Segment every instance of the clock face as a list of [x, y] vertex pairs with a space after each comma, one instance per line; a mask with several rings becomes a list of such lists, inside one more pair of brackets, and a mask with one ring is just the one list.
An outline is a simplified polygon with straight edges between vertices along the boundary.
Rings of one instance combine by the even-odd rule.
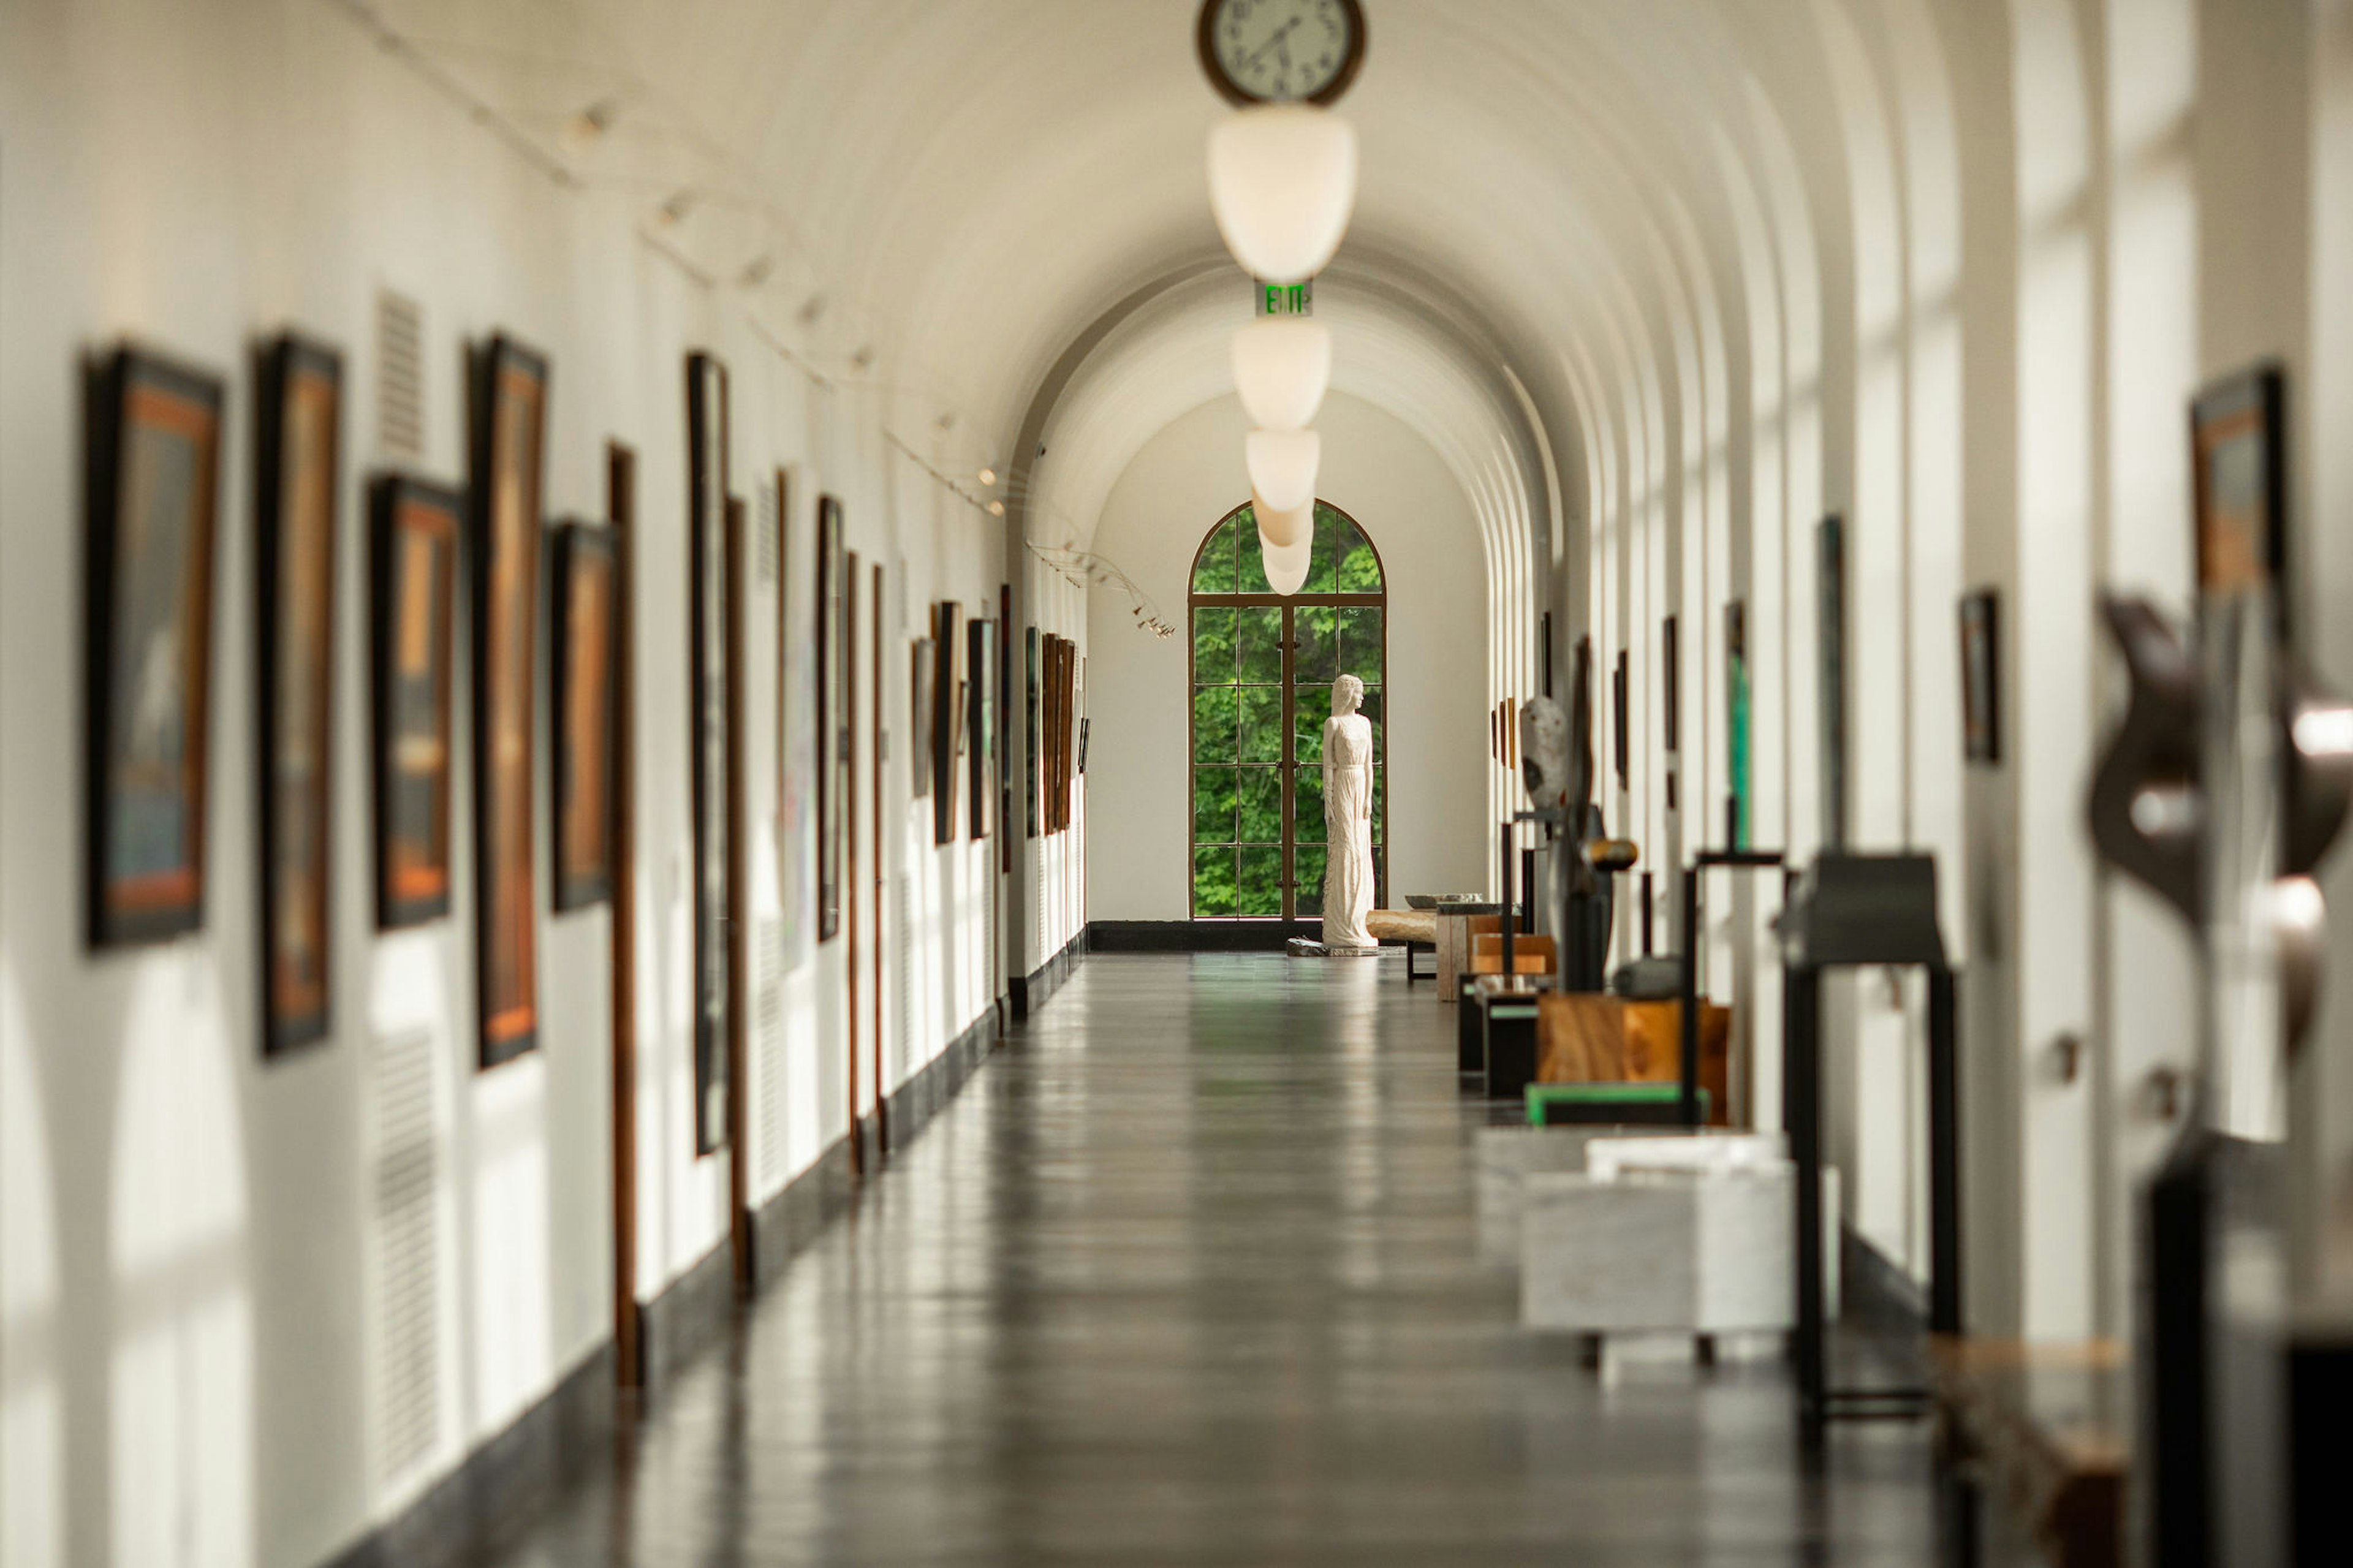
[[1337, 98], [1352, 79], [1363, 51], [1363, 20], [1356, 0], [1207, 0], [1200, 23], [1203, 60], [1221, 92], [1237, 101], [1326, 103]]

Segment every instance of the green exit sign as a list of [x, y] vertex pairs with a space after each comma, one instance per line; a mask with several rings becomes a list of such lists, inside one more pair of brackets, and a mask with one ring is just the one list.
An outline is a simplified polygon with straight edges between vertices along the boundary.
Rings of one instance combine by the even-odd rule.
[[1313, 316], [1313, 279], [1293, 284], [1280, 284], [1253, 280], [1257, 317], [1298, 316]]

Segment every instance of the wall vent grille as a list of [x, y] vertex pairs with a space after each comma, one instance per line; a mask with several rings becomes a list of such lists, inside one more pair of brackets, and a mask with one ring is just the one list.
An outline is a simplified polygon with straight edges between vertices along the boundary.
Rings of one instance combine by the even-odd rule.
[[756, 552], [758, 582], [763, 585], [772, 585], [776, 583], [780, 559], [780, 518], [776, 488], [772, 486], [760, 486], [757, 492], [758, 501]]
[[382, 456], [388, 460], [421, 463], [424, 456], [423, 315], [418, 302], [388, 289], [379, 291], [377, 306], [377, 438]]
[[378, 1253], [380, 1393], [378, 1442], [380, 1465], [387, 1485], [393, 1487], [433, 1458], [440, 1439], [439, 1231], [440, 1145], [433, 1036], [422, 1028], [379, 1037], [375, 1044], [374, 1097], [374, 1191]]
[[761, 957], [756, 1007], [758, 1133], [755, 1162], [764, 1194], [782, 1184], [785, 1162], [783, 1098], [785, 1045], [784, 1002], [786, 955], [782, 919], [764, 916], [758, 923], [758, 947]]

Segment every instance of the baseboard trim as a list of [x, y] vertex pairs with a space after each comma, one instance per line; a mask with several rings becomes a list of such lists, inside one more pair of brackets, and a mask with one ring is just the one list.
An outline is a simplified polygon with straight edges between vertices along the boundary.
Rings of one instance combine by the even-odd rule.
[[658, 1391], [697, 1352], [722, 1336], [738, 1309], [732, 1246], [724, 1240], [653, 1297], [638, 1305], [643, 1387]]
[[1087, 929], [1089, 952], [1162, 953], [1185, 952], [1281, 952], [1293, 937], [1321, 938], [1322, 921], [1092, 921]]
[[1924, 1331], [1928, 1317], [1925, 1288], [1910, 1278], [1904, 1268], [1851, 1226], [1842, 1227], [1841, 1262], [1844, 1315], [1852, 1321], [1903, 1331]]
[[548, 1394], [521, 1414], [512, 1425], [476, 1447], [454, 1469], [398, 1514], [375, 1528], [346, 1551], [330, 1560], [327, 1568], [396, 1568], [399, 1564], [492, 1554], [504, 1543], [500, 1537], [532, 1523], [556, 1498], [565, 1481], [598, 1453], [609, 1453], [617, 1420], [616, 1352], [608, 1339], [577, 1363]]
[[1092, 924], [1082, 927], [1071, 940], [1028, 977], [1015, 977], [1011, 982], [1012, 1014], [1016, 1020], [1026, 1019], [1044, 1005], [1067, 980], [1080, 955], [1091, 948], [1090, 933], [1094, 928]]

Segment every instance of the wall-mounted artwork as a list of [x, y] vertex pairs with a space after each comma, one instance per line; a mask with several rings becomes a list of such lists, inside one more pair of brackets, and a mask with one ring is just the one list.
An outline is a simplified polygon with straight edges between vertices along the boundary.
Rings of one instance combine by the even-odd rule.
[[1965, 595], [1959, 604], [1959, 623], [1964, 758], [1970, 763], [1998, 764], [2001, 759], [1999, 596], [1995, 589], [1986, 587]]
[[[913, 640], [911, 650], [910, 733], [927, 737], [935, 706], [939, 659], [934, 639], [927, 637]], [[934, 748], [927, 742], [911, 748], [910, 761], [913, 797], [921, 799], [929, 795], [934, 788]]]
[[1085, 773], [1089, 733], [1091, 722], [1083, 714], [1080, 719], [1077, 754], [1076, 772], [1082, 777]]
[[1025, 786], [1028, 817], [1028, 836], [1034, 839], [1042, 834], [1041, 745], [1041, 642], [1039, 628], [1032, 626], [1026, 628], [1027, 706], [1026, 710]]
[[161, 940], [201, 928], [204, 917], [212, 594], [223, 392], [216, 378], [127, 347], [90, 368], [88, 395], [87, 686], [88, 935], [99, 949]]
[[837, 938], [841, 927], [844, 853], [849, 822], [851, 759], [849, 742], [849, 662], [851, 652], [848, 596], [849, 591], [840, 502], [828, 495], [819, 500], [817, 546], [817, 779], [818, 941]]
[[501, 335], [477, 356], [471, 413], [474, 532], [474, 762], [480, 1064], [490, 1068], [527, 1052], [536, 1045], [533, 711], [539, 562], [543, 546], [543, 477], [548, 372], [543, 358]]
[[1818, 525], [1818, 728], [1821, 843], [1826, 849], [1842, 849], [1846, 843], [1847, 803], [1848, 718], [1846, 668], [1846, 581], [1843, 523], [1841, 516], [1831, 513]]
[[729, 380], [725, 366], [712, 354], [697, 352], [686, 361], [691, 675], [689, 702], [694, 868], [692, 880], [695, 994], [694, 1050], [697, 1153], [707, 1154], [726, 1144], [731, 994], [730, 932], [732, 851], [729, 794], [733, 773], [730, 536], [734, 521], [727, 491], [730, 460]]
[[450, 908], [455, 591], [465, 506], [459, 493], [405, 477], [385, 475], [372, 486], [371, 656], [377, 924], [388, 931], [443, 917]]
[[989, 620], [976, 620], [966, 626], [969, 701], [966, 709], [968, 788], [967, 818], [970, 837], [975, 840], [989, 837], [994, 828], [997, 765], [998, 623]]
[[934, 634], [931, 640], [937, 651], [937, 674], [927, 725], [916, 732], [926, 737], [933, 776], [940, 782], [933, 794], [935, 845], [955, 843], [958, 833], [957, 760], [962, 749], [964, 679], [957, 669], [956, 651], [962, 642], [960, 605], [943, 601], [933, 607]]
[[289, 335], [268, 344], [258, 356], [256, 643], [259, 681], [258, 775], [261, 780], [261, 972], [264, 1051], [273, 1054], [327, 1037], [332, 1011], [332, 798], [333, 619], [340, 449], [341, 360], [335, 351]]
[[997, 677], [997, 704], [992, 716], [996, 725], [992, 734], [997, 761], [997, 775], [993, 782], [997, 805], [993, 823], [1007, 826], [999, 837], [999, 873], [1010, 876], [1016, 835], [1008, 827], [1013, 819], [1011, 795], [1012, 774], [1010, 747], [1002, 738], [1002, 726], [1011, 715], [1015, 663], [1013, 638], [1014, 626], [1011, 584], [1000, 584], [995, 670]]
[[1621, 647], [1618, 653], [1612, 678], [1613, 722], [1613, 764], [1619, 790], [1625, 791], [1630, 787], [1630, 732], [1631, 729], [1630, 663], [1627, 651]]
[[1680, 752], [1680, 658], [1678, 617], [1671, 615], [1664, 618], [1662, 629], [1662, 681], [1663, 751], [1671, 756]]
[[560, 912], [584, 909], [607, 900], [612, 889], [614, 831], [614, 691], [623, 674], [617, 662], [618, 559], [615, 536], [607, 527], [573, 521], [557, 533], [554, 617], [553, 730], [555, 862], [553, 906]]
[[1729, 791], [1726, 802], [1726, 849], [1737, 851], [1750, 847], [1750, 679], [1746, 649], [1745, 601], [1732, 600], [1725, 605], [1724, 613], [1727, 705], [1727, 752]]
[[[2234, 595], [2285, 582], [2287, 539], [2284, 473], [2285, 387], [2282, 370], [2265, 363], [2211, 384], [2192, 405], [2193, 495], [2198, 580], [2202, 594]], [[2274, 607], [2285, 627], [2285, 595]]]

